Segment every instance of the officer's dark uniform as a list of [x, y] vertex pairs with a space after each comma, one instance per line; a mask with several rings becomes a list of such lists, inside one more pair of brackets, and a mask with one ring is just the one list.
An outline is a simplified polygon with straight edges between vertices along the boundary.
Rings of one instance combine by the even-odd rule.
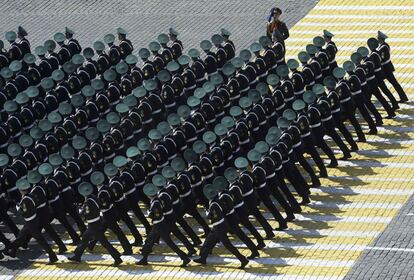
[[338, 65], [336, 61], [336, 55], [338, 50], [336, 45], [333, 41], [329, 41], [326, 45], [325, 49], [328, 56], [329, 61], [330, 73], [332, 73], [333, 69], [334, 69], [339, 66]]
[[119, 44], [119, 50], [121, 59], [125, 59], [128, 55], [132, 54], [132, 53], [134, 49], [132, 44], [131, 41], [125, 38], [126, 39], [121, 40]]
[[172, 41], [171, 47], [170, 47], [172, 54], [174, 60], [177, 60], [182, 54], [183, 48], [184, 50], [183, 44], [180, 40], [176, 39], [177, 40]]
[[112, 246], [105, 236], [104, 228], [102, 222], [100, 215], [100, 210], [98, 200], [95, 196], [89, 195], [85, 200], [83, 206], [82, 211], [88, 224], [86, 231], [82, 235], [82, 239], [80, 243], [76, 248], [74, 252], [74, 256], [68, 259], [79, 262], [84, 251], [91, 241], [95, 240], [100, 242], [101, 244], [115, 260], [114, 266], [122, 263], [119, 252]]
[[191, 68], [195, 74], [197, 87], [201, 87], [204, 83], [206, 80], [206, 76], [205, 78], [206, 72], [206, 67], [207, 67], [204, 61], [199, 58], [194, 59], [193, 57], [193, 60], [191, 64], [190, 65]]
[[27, 239], [31, 237], [35, 238], [39, 244], [46, 252], [49, 256], [49, 263], [55, 263], [58, 259], [56, 255], [51, 248], [44, 237], [41, 232], [41, 225], [39, 219], [43, 219], [43, 217], [38, 217], [37, 214], [36, 205], [34, 199], [29, 194], [25, 194], [20, 202], [18, 206], [19, 211], [25, 221], [23, 228], [20, 231], [17, 237], [9, 246], [8, 251], [5, 252], [6, 254], [11, 256], [15, 256], [17, 248], [27, 243]]
[[390, 52], [390, 47], [388, 43], [384, 42], [379, 45], [380, 46], [376, 49], [380, 55], [382, 68], [384, 71], [385, 78], [389, 81], [397, 92], [400, 98], [400, 102], [404, 102], [408, 101], [408, 98], [401, 86], [395, 77], [394, 74], [395, 69], [391, 61]]

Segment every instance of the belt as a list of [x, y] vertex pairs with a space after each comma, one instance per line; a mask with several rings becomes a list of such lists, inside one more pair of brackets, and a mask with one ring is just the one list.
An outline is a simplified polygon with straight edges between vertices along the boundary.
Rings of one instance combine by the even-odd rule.
[[113, 153], [109, 155], [103, 158], [106, 160], [113, 158], [115, 155], [115, 153]]
[[125, 193], [127, 195], [129, 195], [135, 192], [136, 188], [135, 190], [135, 187]]
[[245, 89], [238, 91], [241, 93], [243, 93], [249, 90], [249, 88], [243, 88]]
[[336, 109], [331, 111], [331, 113], [336, 113], [340, 111], [340, 108], [338, 108]]
[[310, 125], [311, 128], [315, 128], [321, 126], [321, 123], [316, 123], [318, 124]]
[[181, 201], [178, 199], [174, 201], [173, 204], [174, 205], [176, 205]]
[[309, 136], [311, 133], [310, 131], [306, 133], [302, 135], [301, 134], [301, 138], [305, 138]]
[[124, 195], [117, 200], [115, 201], [118, 202], [119, 202], [125, 199], [125, 196]]
[[213, 223], [213, 224], [211, 225], [216, 226], [224, 222], [224, 219], [223, 218], [218, 221]]
[[293, 151], [293, 149], [290, 149], [288, 153], [290, 155]]
[[17, 186], [16, 186], [12, 188], [7, 190], [8, 194], [9, 193], [17, 189]]
[[248, 139], [241, 141], [240, 142], [241, 145], [249, 143], [250, 139], [248, 137]]
[[129, 140], [133, 138], [135, 136], [133, 134], [129, 136], [124, 140]]
[[191, 138], [185, 141], [188, 143], [192, 142], [196, 140], [197, 140], [197, 136]]
[[184, 194], [180, 195], [181, 199], [182, 198], [189, 196], [191, 194], [191, 190], [190, 190]]
[[319, 75], [315, 77], [315, 79], [319, 79], [322, 78], [322, 74], [319, 74]]
[[352, 96], [354, 96], [359, 94], [363, 91], [359, 90], [358, 91], [352, 92], [351, 91]]
[[265, 120], [261, 122], [260, 121], [259, 126], [262, 126], [266, 124], [267, 120]]
[[205, 130], [205, 128], [200, 128], [202, 129], [196, 130], [196, 133], [199, 134]]
[[209, 77], [213, 75], [218, 73], [218, 71], [216, 71], [214, 72], [206, 75], [208, 75], [208, 77]]
[[46, 202], [43, 203], [37, 207], [35, 208], [39, 209], [42, 208], [46, 206]]
[[284, 104], [280, 105], [280, 106], [275, 109], [278, 110], [279, 110], [285, 107], [285, 104]]
[[96, 122], [101, 118], [98, 117], [89, 121], [93, 123]]
[[156, 224], [157, 224], [161, 223], [164, 219], [164, 217], [163, 217], [159, 220], [157, 220], [153, 221], [154, 226]]
[[173, 213], [173, 209], [170, 209], [170, 210], [164, 213], [164, 215], [169, 215]]
[[168, 165], [168, 162], [165, 162], [165, 163], [159, 166], [159, 168], [162, 168]]
[[324, 71], [329, 70], [330, 67], [328, 66], [324, 68], [321, 70], [326, 70]]
[[151, 117], [150, 119], [144, 121], [141, 123], [146, 124], [151, 123], [153, 121]]
[[157, 114], [161, 112], [161, 109], [156, 109], [158, 110], [153, 111], [153, 114]]
[[284, 61], [284, 58], [282, 58], [278, 60], [277, 59], [276, 63], [280, 63]]
[[375, 75], [373, 75], [369, 77], [368, 76], [367, 81], [373, 80], [375, 77]]
[[267, 70], [266, 72], [258, 76], [260, 78], [264, 77], [268, 75], [268, 74]]
[[336, 62], [336, 60], [334, 59], [328, 62], [331, 64], [332, 64]]
[[[283, 167], [281, 164], [277, 169], [276, 167], [276, 171], [278, 171], [282, 169]], [[282, 161], [282, 163], [283, 163], [283, 162]]]
[[82, 178], [83, 177], [89, 175], [91, 172], [92, 174], [92, 169], [89, 169], [89, 170], [83, 173], [81, 173]]
[[190, 87], [185, 89], [186, 90], [191, 90], [197, 87], [195, 86], [197, 85], [194, 85]]
[[48, 204], [55, 202], [56, 201], [61, 197], [58, 195], [53, 199], [48, 201], [50, 203]]
[[166, 106], [164, 107], [169, 108], [176, 106], [176, 102], [173, 103], [169, 104], [164, 105]]
[[264, 183], [260, 185], [259, 186], [257, 189], [260, 189], [266, 186], [266, 183]]
[[230, 100], [234, 100], [240, 98], [240, 94], [236, 95], [238, 96], [234, 96], [230, 97]]
[[113, 208], [113, 204], [111, 204], [109, 208], [100, 210], [104, 213], [105, 213], [111, 209]]
[[246, 193], [241, 196], [246, 197], [252, 194], [254, 190], [252, 189]]
[[392, 61], [389, 59], [388, 60], [380, 64], [384, 65], [388, 64]]
[[87, 220], [88, 224], [93, 223], [101, 219], [100, 218], [99, 216], [95, 218], [90, 220]]
[[298, 92], [294, 92], [295, 95], [299, 95], [304, 93], [305, 91], [305, 89], [302, 89], [302, 90]]
[[361, 86], [363, 86], [367, 84], [366, 80], [365, 82], [361, 83]]
[[226, 214], [226, 216], [230, 215], [234, 213], [234, 207], [230, 212]]
[[196, 79], [196, 83], [197, 82], [205, 81], [205, 77], [201, 77], [203, 78]]
[[303, 143], [299, 142], [295, 144], [294, 143], [293, 148], [295, 148], [299, 147], [299, 146]]
[[220, 112], [217, 116], [216, 114], [216, 117], [220, 117], [224, 115], [224, 111]]
[[244, 201], [241, 201], [241, 202], [234, 206], [234, 208], [238, 208], [244, 205]]
[[199, 181], [196, 183], [191, 185], [191, 187], [196, 187], [200, 185], [201, 185], [201, 183], [203, 182]]
[[208, 179], [212, 177], [213, 175], [213, 173], [211, 173], [205, 176], [204, 177], [203, 175], [204, 179]]
[[157, 170], [154, 170], [147, 175], [151, 176], [157, 173]]
[[332, 115], [328, 116], [330, 117], [322, 118], [322, 121], [327, 121], [331, 119], [332, 119]]
[[341, 104], [349, 101], [350, 99], [351, 101], [351, 97], [347, 97], [346, 99], [340, 100], [340, 102]]
[[379, 72], [383, 69], [381, 68], [377, 68], [373, 71], [375, 72]]
[[289, 159], [285, 160], [282, 161], [283, 164], [289, 162]]
[[36, 218], [36, 214], [33, 215], [27, 218], [23, 218], [26, 220], [24, 221], [30, 221]]
[[65, 188], [60, 192], [65, 192], [71, 190], [71, 187], [69, 186]]
[[177, 154], [175, 154], [171, 155], [168, 159], [170, 161], [175, 158], [176, 158]]
[[233, 156], [234, 155], [230, 155], [226, 160], [228, 161], [232, 160]]

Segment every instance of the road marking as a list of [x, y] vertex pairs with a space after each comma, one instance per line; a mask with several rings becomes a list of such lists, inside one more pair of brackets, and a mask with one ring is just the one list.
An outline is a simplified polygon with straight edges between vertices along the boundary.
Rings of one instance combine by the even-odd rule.
[[380, 5], [374, 6], [354, 5], [318, 5], [313, 8], [313, 10], [346, 10], [355, 10], [359, 11], [364, 10], [372, 10], [376, 11], [393, 10], [414, 10], [414, 6], [400, 5], [383, 5], [385, 6]]

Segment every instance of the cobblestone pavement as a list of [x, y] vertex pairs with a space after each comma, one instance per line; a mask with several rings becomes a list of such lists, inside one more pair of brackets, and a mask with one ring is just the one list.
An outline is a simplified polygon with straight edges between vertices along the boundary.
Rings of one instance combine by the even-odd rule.
[[[366, 143], [359, 143], [360, 151], [349, 161], [340, 161], [339, 168], [329, 170], [329, 178], [322, 180], [323, 187], [312, 190], [312, 201], [290, 226], [289, 230], [277, 234], [277, 238], [267, 242], [267, 247], [261, 254], [261, 258], [251, 262], [245, 272], [236, 269], [234, 259], [220, 245], [214, 252], [215, 257], [209, 258], [209, 265], [204, 267], [194, 264], [185, 269], [178, 268], [179, 260], [162, 245], [157, 247], [149, 260], [151, 265], [144, 268], [134, 266], [133, 262], [138, 256], [123, 257], [125, 265], [115, 268], [107, 266], [112, 260], [99, 246], [91, 253], [87, 252], [82, 264], [69, 263], [64, 255], [59, 256], [61, 262], [55, 266], [46, 266], [46, 256], [40, 256], [29, 269], [14, 271], [11, 277], [22, 279], [69, 278], [87, 277], [96, 278], [185, 279], [195, 278], [238, 279], [351, 279], [359, 278], [412, 279], [414, 261], [412, 257], [413, 236], [410, 232], [411, 213], [412, 203], [410, 197], [414, 192], [413, 173], [414, 163], [413, 128], [414, 102], [401, 105], [397, 118], [385, 121], [377, 136], [369, 136]], [[372, 0], [321, 0], [311, 12], [291, 29], [291, 38], [287, 41], [288, 57], [294, 57], [316, 35], [326, 28], [336, 35], [335, 39], [340, 49], [338, 60], [342, 62], [379, 29], [389, 35], [392, 49], [392, 59], [397, 69], [396, 75], [410, 99], [414, 99], [414, 52], [411, 46], [414, 38], [414, 2], [406, 0], [384, 0], [380, 2]], [[245, 46], [262, 32], [263, 18], [268, 8], [278, 2], [268, 1], [262, 11], [254, 10], [257, 1], [242, 1], [247, 4], [238, 10], [233, 5], [241, 6], [240, 1], [207, 1], [195, 7], [190, 1], [182, 1], [168, 11], [161, 11], [162, 19], [151, 19], [147, 26], [157, 26], [156, 31], [166, 30], [172, 22], [183, 35], [183, 42], [195, 45], [204, 37], [200, 32], [210, 34], [222, 26], [226, 26], [235, 33], [236, 44], [241, 47]], [[91, 43], [83, 38], [96, 38], [92, 28], [102, 29], [100, 37], [118, 22], [114, 21], [111, 27], [102, 27], [101, 22], [110, 14], [98, 17], [89, 31], [80, 26], [87, 23], [76, 17], [94, 10], [89, 4], [83, 8], [73, 9], [74, 16], [56, 14], [53, 18], [63, 23], [73, 22], [73, 29], [79, 30], [80, 42]], [[164, 2], [156, 1], [151, 4], [140, 4], [133, 9], [123, 7], [127, 15], [118, 23], [131, 31], [139, 27], [125, 24], [140, 11], [140, 18], [151, 18], [145, 11], [156, 12], [148, 8]], [[142, 33], [130, 31], [135, 44], [148, 43], [156, 32], [143, 28]], [[206, 21], [197, 26], [194, 10], [205, 16]], [[53, 13], [50, 7], [32, 11], [39, 15]], [[234, 243], [247, 255], [247, 250], [237, 239]], [[302, 1], [285, 2], [293, 7], [302, 5]], [[291, 26], [296, 20], [287, 13], [286, 17]], [[408, 250], [383, 250], [383, 248], [399, 248]], [[220, 19], [219, 23], [212, 22], [215, 15]], [[44, 33], [56, 32], [49, 27]], [[270, 218], [270, 223], [276, 227], [276, 223]], [[182, 8], [185, 4], [194, 8]], [[139, 247], [133, 250], [138, 255]], [[70, 252], [75, 248], [69, 246]]]

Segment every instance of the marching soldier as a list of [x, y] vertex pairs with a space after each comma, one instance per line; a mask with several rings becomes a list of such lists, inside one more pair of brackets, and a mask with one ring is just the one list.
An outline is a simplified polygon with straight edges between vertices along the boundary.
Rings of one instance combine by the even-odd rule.
[[394, 75], [395, 68], [394, 67], [391, 61], [390, 52], [391, 52], [389, 44], [384, 41], [388, 38], [388, 36], [380, 31], [378, 31], [377, 40], [378, 38], [379, 45], [377, 49], [378, 53], [380, 54], [381, 60], [381, 64], [384, 71], [385, 77], [392, 85], [397, 92], [400, 98], [399, 102], [404, 103], [408, 101], [408, 98], [401, 86], [398, 82]]
[[75, 33], [74, 31], [67, 27], [65, 29], [65, 36], [67, 40], [66, 46], [67, 45], [70, 51], [72, 56], [75, 54], [79, 54], [82, 50], [82, 49], [79, 43], [76, 39], [72, 38]]
[[118, 29], [117, 27], [117, 31], [119, 43], [119, 50], [121, 59], [125, 59], [128, 55], [132, 54], [132, 53], [134, 49], [132, 44], [131, 41], [126, 38], [127, 33], [123, 28], [119, 27]]
[[98, 56], [97, 60], [97, 74], [102, 74], [110, 67], [111, 63], [111, 61], [108, 55], [104, 52], [105, 48], [105, 47], [104, 43], [100, 41], [95, 41], [97, 42], [94, 42], [93, 46]]
[[157, 39], [160, 44], [162, 48], [161, 51], [161, 55], [164, 60], [165, 65], [166, 65], [173, 60], [173, 52], [171, 48], [167, 45], [169, 41], [169, 38], [167, 34], [161, 33], [157, 38]]
[[336, 44], [332, 41], [332, 39], [334, 36], [334, 34], [333, 34], [327, 30], [323, 30], [323, 37], [325, 41], [325, 49], [329, 59], [330, 75], [334, 71], [332, 70], [339, 66], [338, 65], [336, 61], [336, 55], [338, 51]]
[[208, 234], [204, 243], [200, 251], [200, 257], [193, 261], [205, 265], [206, 263], [208, 254], [212, 251], [213, 247], [220, 241], [232, 254], [238, 258], [241, 263], [242, 264], [238, 267], [243, 270], [249, 261], [244, 255], [242, 255], [239, 251], [230, 241], [227, 235], [228, 231], [228, 226], [224, 219], [225, 214], [224, 214], [223, 210], [218, 201], [218, 195], [217, 197], [218, 190], [212, 185], [206, 185], [203, 190], [204, 195], [206, 196], [209, 201], [208, 217], [213, 227], [212, 231]]
[[103, 231], [103, 227], [102, 220], [100, 216], [101, 211], [100, 210], [98, 199], [93, 194], [93, 188], [91, 184], [87, 182], [84, 182], [80, 184], [78, 189], [80, 194], [84, 197], [84, 203], [82, 208], [82, 212], [88, 224], [86, 231], [82, 235], [81, 241], [74, 251], [74, 255], [68, 258], [69, 260], [80, 263], [84, 251], [91, 241], [95, 240], [100, 242], [101, 244], [108, 252], [113, 258], [114, 262], [112, 266], [119, 266], [122, 262], [119, 252], [111, 245], [105, 236], [105, 232]]
[[181, 258], [183, 262], [180, 267], [186, 267], [191, 260], [183, 251], [179, 249], [177, 245], [172, 241], [170, 236], [171, 230], [166, 221], [164, 216], [163, 211], [161, 200], [157, 197], [158, 188], [152, 184], [150, 182], [144, 186], [144, 193], [150, 198], [151, 202], [150, 208], [149, 210], [150, 214], [149, 215], [152, 221], [152, 226], [151, 230], [146, 239], [143, 247], [141, 251], [142, 259], [135, 263], [138, 265], [148, 265], [148, 257], [151, 252], [154, 245], [160, 238]]
[[217, 69], [220, 73], [221, 72], [224, 65], [228, 60], [226, 51], [222, 45], [223, 41], [223, 37], [222, 36], [218, 34], [214, 34], [211, 38], [211, 43], [212, 41], [215, 47], [216, 47], [216, 51], [215, 55], [217, 59]]
[[228, 38], [231, 36], [231, 32], [224, 28], [223, 27], [220, 31], [222, 36], [224, 40], [224, 46], [223, 46], [227, 55], [227, 60], [229, 61], [235, 57], [236, 48], [235, 47], [234, 43]]
[[182, 55], [184, 47], [181, 41], [177, 39], [177, 36], [180, 34], [173, 28], [169, 28], [169, 37], [171, 44], [170, 48], [171, 48], [173, 59], [176, 60]]
[[28, 34], [25, 29], [21, 26], [18, 26], [17, 36], [19, 39], [19, 47], [22, 52], [23, 57], [26, 54], [31, 53], [30, 49], [30, 45], [29, 41], [24, 37], [28, 35]]
[[112, 34], [108, 34], [104, 36], [104, 41], [108, 46], [109, 47], [108, 51], [108, 55], [110, 60], [111, 66], [115, 66], [116, 65], [120, 62], [121, 58], [121, 56], [120, 47], [115, 45], [114, 43], [115, 39], [115, 36]]
[[197, 87], [201, 87], [204, 83], [206, 80], [206, 76], [205, 78], [206, 72], [206, 65], [203, 60], [200, 59], [200, 52], [196, 49], [193, 48], [188, 51], [188, 55], [191, 59], [193, 61], [189, 64], [191, 68], [195, 74]]
[[10, 62], [14, 60], [19, 60], [23, 57], [23, 53], [19, 45], [16, 41], [17, 35], [14, 31], [7, 31], [5, 35], [6, 40], [9, 42], [10, 46], [8, 52], [8, 58]]

